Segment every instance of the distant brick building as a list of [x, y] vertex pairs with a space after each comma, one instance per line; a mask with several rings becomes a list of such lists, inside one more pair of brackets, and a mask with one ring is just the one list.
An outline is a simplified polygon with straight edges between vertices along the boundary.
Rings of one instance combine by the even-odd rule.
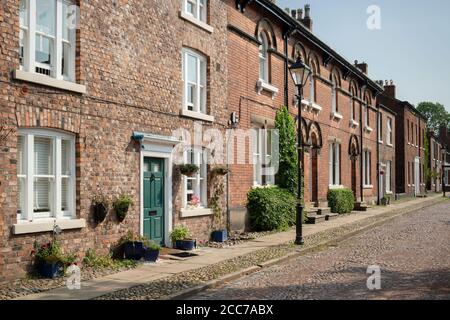
[[[287, 68], [300, 55], [313, 71], [313, 75], [304, 89], [303, 110], [303, 140], [305, 144], [303, 163], [305, 178], [305, 201], [309, 207], [327, 207], [327, 194], [329, 189], [346, 187], [352, 189], [358, 202], [373, 202], [377, 200], [377, 112], [375, 95], [383, 89], [367, 77], [367, 64], [349, 63], [312, 33], [312, 22], [309, 5], [302, 9], [286, 12], [269, 1], [233, 1], [227, 2], [228, 20], [228, 52], [230, 59], [228, 77], [229, 109], [239, 115], [239, 129], [251, 129], [273, 128], [276, 111], [283, 105], [288, 105], [292, 115], [296, 118], [297, 112], [294, 85]], [[259, 135], [263, 143], [254, 147], [253, 152], [257, 165], [233, 165], [230, 180], [230, 208], [233, 227], [243, 227], [245, 220], [246, 193], [252, 187], [274, 183], [274, 177], [262, 175], [258, 159], [265, 159], [268, 155], [264, 135]], [[250, 146], [242, 140], [241, 148]]]
[[378, 153], [379, 155], [379, 195], [380, 199], [384, 196], [388, 196], [395, 199], [396, 191], [395, 181], [397, 164], [396, 163], [396, 155], [395, 151], [396, 145], [396, 113], [390, 109], [383, 105], [379, 105], [378, 135], [379, 147]]
[[442, 174], [444, 153], [444, 149], [443, 149], [439, 139], [433, 132], [428, 132], [427, 136], [428, 140], [429, 150], [429, 157], [428, 161], [429, 167], [429, 175], [427, 178], [427, 190], [434, 192], [442, 192]]
[[396, 168], [396, 192], [398, 196], [418, 196], [424, 194], [426, 188], [424, 170], [425, 152], [424, 143], [427, 119], [415, 109], [414, 106], [406, 101], [402, 101], [396, 98], [396, 88], [392, 80], [390, 83], [386, 82], [384, 94], [378, 96], [378, 103], [392, 110], [396, 113]]
[[441, 126], [439, 132], [439, 140], [442, 146], [442, 150], [443, 172], [443, 187], [445, 187], [446, 192], [450, 192], [450, 130], [448, 126]]

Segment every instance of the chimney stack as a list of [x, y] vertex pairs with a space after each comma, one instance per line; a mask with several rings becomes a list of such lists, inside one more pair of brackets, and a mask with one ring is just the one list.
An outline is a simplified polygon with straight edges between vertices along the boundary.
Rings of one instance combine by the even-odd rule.
[[386, 95], [392, 99], [396, 99], [396, 87], [393, 80], [390, 80], [389, 83], [387, 79], [385, 82], [384, 88], [385, 94]]
[[286, 7], [285, 10], [286, 13], [290, 15], [290, 8]]
[[304, 16], [303, 18], [299, 20], [307, 29], [312, 32], [313, 21], [312, 20], [310, 14], [310, 5], [308, 4], [306, 4], [304, 8]]
[[362, 72], [366, 75], [368, 75], [368, 64], [364, 62], [360, 63], [359, 64], [358, 60], [355, 60], [355, 67], [356, 67]]

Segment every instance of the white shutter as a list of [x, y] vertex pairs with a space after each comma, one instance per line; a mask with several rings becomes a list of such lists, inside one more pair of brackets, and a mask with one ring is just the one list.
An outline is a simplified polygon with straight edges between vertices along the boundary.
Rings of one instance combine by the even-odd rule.
[[50, 202], [51, 203], [50, 195], [51, 189], [51, 176], [53, 175], [52, 156], [53, 156], [52, 147], [53, 142], [52, 139], [39, 137], [34, 137], [34, 172], [35, 176], [34, 183], [34, 212], [51, 212]]
[[34, 183], [34, 211], [37, 212], [47, 212], [51, 211], [50, 204], [50, 193], [51, 187], [49, 178], [35, 178]]
[[34, 142], [34, 151], [35, 155], [34, 159], [35, 163], [35, 175], [46, 175], [44, 176], [52, 175], [52, 140], [47, 138], [35, 137]]

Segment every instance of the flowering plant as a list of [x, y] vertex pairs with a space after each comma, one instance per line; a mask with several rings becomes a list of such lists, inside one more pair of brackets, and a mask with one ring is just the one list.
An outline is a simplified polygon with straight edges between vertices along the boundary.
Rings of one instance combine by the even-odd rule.
[[199, 206], [201, 202], [199, 197], [197, 195], [193, 195], [190, 201], [188, 202], [189, 206], [193, 207], [197, 207]]
[[42, 263], [46, 263], [50, 264], [54, 263], [69, 264], [75, 263], [76, 257], [72, 255], [64, 255], [59, 244], [56, 240], [52, 241], [42, 245], [38, 245], [35, 241], [34, 250], [30, 253], [34, 257], [37, 264]]

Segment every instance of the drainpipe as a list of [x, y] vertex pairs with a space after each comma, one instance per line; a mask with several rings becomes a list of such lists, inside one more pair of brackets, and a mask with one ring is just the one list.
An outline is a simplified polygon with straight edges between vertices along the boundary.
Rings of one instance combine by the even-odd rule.
[[289, 108], [289, 87], [288, 83], [289, 79], [289, 69], [288, 71], [289, 65], [288, 47], [289, 37], [289, 31], [286, 31], [284, 35], [284, 40], [285, 46], [284, 50], [285, 58], [284, 77], [284, 87], [285, 85], [284, 92], [284, 102], [285, 106]]
[[364, 174], [363, 169], [363, 152], [364, 154], [363, 145], [364, 145], [363, 141], [364, 137], [363, 128], [363, 104], [360, 103], [360, 133], [361, 139], [360, 146], [360, 193], [361, 205], [364, 201], [364, 197], [363, 174]]
[[378, 104], [377, 107], [377, 134], [376, 138], [377, 142], [377, 184], [378, 188], [377, 193], [377, 205], [380, 205], [381, 203], [380, 191], [383, 186], [380, 186], [380, 176], [381, 172], [380, 155], [380, 144], [379, 142], [381, 128], [379, 127], [382, 126], [381, 119], [380, 108]]

